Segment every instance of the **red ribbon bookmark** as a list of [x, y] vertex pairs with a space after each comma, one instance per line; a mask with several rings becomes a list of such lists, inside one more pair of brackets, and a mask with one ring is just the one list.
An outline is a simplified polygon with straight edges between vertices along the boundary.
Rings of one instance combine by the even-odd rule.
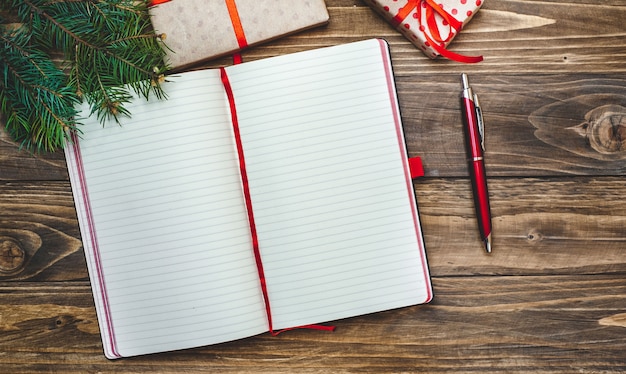
[[248, 217], [252, 240], [253, 249], [264, 300], [266, 309], [270, 332], [273, 331], [271, 312], [264, 272], [263, 266], [260, 254], [258, 239], [252, 206], [247, 173], [246, 168], [244, 152], [240, 134], [236, 106], [231, 85], [226, 72], [225, 68], [221, 67], [220, 70], [221, 80], [224, 86], [230, 108], [231, 118], [238, 155], [240, 172]]
[[225, 68], [221, 67], [220, 72], [221, 79], [226, 93], [229, 104], [234, 134], [238, 155], [241, 178], [252, 240], [253, 250], [259, 277], [268, 320], [269, 331], [271, 335], [275, 336], [285, 331], [302, 328], [329, 331], [335, 331], [335, 326], [314, 325], [306, 325], [274, 331], [273, 327], [271, 309], [265, 276], [254, 217], [245, 160], [245, 156], [239, 128], [236, 105], [232, 88], [227, 74]]

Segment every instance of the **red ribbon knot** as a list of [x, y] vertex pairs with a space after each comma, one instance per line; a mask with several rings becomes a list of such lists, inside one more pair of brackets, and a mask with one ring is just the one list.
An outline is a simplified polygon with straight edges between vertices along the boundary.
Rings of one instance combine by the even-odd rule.
[[[463, 23], [455, 18], [432, 0], [409, 0], [406, 5], [401, 8], [396, 15], [392, 18], [391, 23], [396, 28], [401, 25], [408, 16], [416, 9], [417, 18], [421, 25], [422, 14], [425, 10], [426, 26], [420, 25], [420, 30], [424, 36], [427, 43], [441, 55], [449, 59], [460, 62], [469, 63], [475, 63], [483, 60], [483, 56], [467, 56], [452, 52], [446, 49], [445, 44], [449, 42], [453, 37], [461, 31]], [[443, 20], [443, 25], [448, 25], [450, 31], [445, 39], [442, 37], [437, 24], [436, 15], [439, 15]], [[426, 31], [430, 32], [431, 38]]]

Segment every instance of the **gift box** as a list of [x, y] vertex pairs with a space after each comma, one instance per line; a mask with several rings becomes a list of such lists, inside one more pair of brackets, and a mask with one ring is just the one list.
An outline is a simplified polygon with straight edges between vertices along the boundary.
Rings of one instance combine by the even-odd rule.
[[150, 12], [155, 33], [165, 35], [166, 55], [167, 61], [173, 69], [184, 67], [202, 61], [237, 52], [246, 47], [255, 45], [300, 31], [327, 23], [329, 18], [324, 0], [292, 0], [272, 1], [246, 0], [152, 0]]
[[464, 62], [478, 62], [482, 60], [482, 56], [464, 56], [450, 51], [446, 48], [453, 39], [472, 18], [483, 4], [484, 0], [423, 0], [364, 0], [369, 6], [380, 14], [409, 40], [423, 51], [429, 58], [435, 58], [440, 55], [453, 60]]

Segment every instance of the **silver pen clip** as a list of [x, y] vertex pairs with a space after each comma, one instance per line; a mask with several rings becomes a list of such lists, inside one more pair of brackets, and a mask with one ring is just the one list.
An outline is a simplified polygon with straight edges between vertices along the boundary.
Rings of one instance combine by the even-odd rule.
[[481, 146], [483, 151], [485, 151], [484, 132], [484, 123], [483, 119], [482, 110], [478, 100], [478, 96], [475, 94], [473, 94], [473, 98], [476, 114], [478, 125], [479, 134], [481, 138]]

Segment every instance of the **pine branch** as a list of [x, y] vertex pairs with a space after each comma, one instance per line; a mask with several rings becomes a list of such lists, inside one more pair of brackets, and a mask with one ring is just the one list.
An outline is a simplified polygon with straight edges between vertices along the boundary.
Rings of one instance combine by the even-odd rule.
[[[0, 9], [8, 9], [23, 25], [24, 33], [30, 36], [25, 45], [21, 39], [22, 56], [32, 55], [38, 57], [29, 63], [34, 67], [47, 62], [38, 79], [45, 79], [51, 72], [51, 58], [41, 51], [56, 50], [62, 52], [67, 65], [61, 76], [56, 72], [54, 77], [62, 79], [64, 90], [46, 90], [41, 82], [19, 79], [21, 68], [16, 62], [0, 56], [5, 73], [10, 73], [14, 77], [16, 94], [4, 94], [0, 96], [0, 107], [7, 117], [7, 129], [11, 125], [11, 136], [22, 139], [26, 146], [49, 150], [62, 147], [64, 134], [60, 129], [71, 127], [67, 114], [75, 113], [74, 106], [77, 100], [85, 100], [101, 121], [110, 118], [117, 120], [120, 115], [131, 115], [125, 107], [134, 95], [161, 99], [165, 96], [160, 86], [167, 67], [163, 61], [164, 53], [160, 39], [152, 30], [146, 3], [142, 1], [128, 0], [3, 0]], [[29, 97], [51, 99], [56, 91], [66, 96], [66, 108], [59, 102], [40, 101], [34, 104]], [[27, 122], [33, 119], [24, 113], [37, 107], [37, 114], [47, 125], [40, 121], [37, 128]], [[1, 41], [7, 49], [11, 38], [7, 30], [1, 30], [4, 37]], [[2, 91], [14, 89], [6, 84]], [[37, 142], [26, 141], [27, 138], [38, 139]], [[44, 142], [47, 135], [50, 141]], [[61, 134], [60, 142], [57, 134]]]
[[0, 51], [0, 60], [4, 66], [0, 83], [0, 108], [6, 116], [6, 127], [9, 134], [27, 148], [51, 151], [64, 145], [65, 130], [73, 127], [73, 118], [76, 114], [74, 106], [80, 101], [73, 90], [67, 87], [67, 77], [52, 61], [49, 56], [40, 51], [30, 48], [30, 37], [23, 29], [9, 30], [1, 28], [0, 40], [4, 46]]
[[[30, 21], [37, 39], [48, 42], [51, 47], [57, 47], [63, 51], [68, 61], [75, 61], [74, 67], [83, 63], [92, 69], [71, 70], [70, 75], [70, 84], [75, 82], [92, 106], [105, 109], [123, 106], [127, 100], [100, 103], [97, 99], [120, 97], [102, 91], [91, 97], [91, 93], [101, 91], [103, 86], [99, 84], [102, 77], [110, 77], [112, 85], [128, 84], [136, 94], [146, 97], [153, 91], [159, 99], [164, 95], [159, 86], [151, 84], [159, 79], [159, 72], [164, 71], [163, 51], [154, 34], [150, 30], [151, 26], [145, 4], [131, 0], [71, 1], [19, 0], [25, 6], [30, 8]], [[117, 112], [107, 112], [115, 117]]]

